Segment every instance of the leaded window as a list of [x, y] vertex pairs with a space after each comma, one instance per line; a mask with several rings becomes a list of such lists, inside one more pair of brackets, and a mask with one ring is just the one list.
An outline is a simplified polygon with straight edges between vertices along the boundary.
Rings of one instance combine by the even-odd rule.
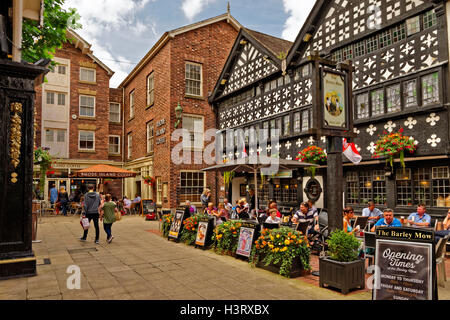
[[376, 35], [373, 36], [367, 39], [367, 53], [370, 53], [375, 51], [378, 50], [378, 36]]
[[437, 19], [435, 11], [434, 10], [427, 11], [423, 16], [423, 23], [424, 29], [430, 28], [436, 25], [437, 25]]
[[353, 49], [352, 45], [349, 45], [342, 49], [342, 58], [345, 62], [345, 60], [349, 60], [353, 58]]
[[438, 74], [436, 71], [435, 73], [422, 77], [422, 93], [423, 105], [426, 105], [434, 103], [439, 102], [439, 85]]
[[447, 207], [450, 202], [450, 181], [449, 166], [443, 166], [441, 167], [434, 167], [432, 170], [432, 174], [433, 182], [432, 180], [433, 188], [433, 205], [437, 207]]
[[405, 169], [405, 173], [401, 170], [396, 173], [396, 197], [397, 195], [396, 204], [399, 206], [408, 206], [412, 205], [412, 188], [411, 169]]
[[412, 80], [404, 83], [403, 94], [404, 92], [404, 99], [405, 107], [412, 107], [417, 106], [417, 82], [416, 80]]
[[357, 172], [348, 172], [346, 176], [347, 188], [347, 203], [350, 204], [357, 204], [359, 203], [358, 194], [358, 176]]
[[289, 135], [290, 133], [290, 115], [286, 115], [285, 117], [284, 115], [283, 122], [283, 135]]
[[401, 110], [401, 102], [400, 85], [392, 85], [394, 86], [387, 87], [386, 91], [387, 95], [387, 111], [388, 113], [392, 112], [396, 112]]
[[357, 57], [362, 56], [366, 54], [366, 42], [364, 41], [358, 41], [354, 46], [354, 53], [355, 57]]
[[431, 178], [431, 168], [416, 168], [414, 171], [413, 184], [414, 182], [414, 195], [413, 200], [414, 200], [413, 204], [419, 204], [423, 203], [427, 206], [431, 206], [431, 186], [430, 182]]
[[371, 171], [364, 171], [359, 173], [359, 189], [360, 203], [364, 205], [365, 205], [370, 201], [372, 200], [372, 176]]
[[417, 16], [406, 20], [407, 34], [409, 36], [414, 34], [420, 32], [420, 18], [421, 17]]
[[388, 46], [392, 44], [391, 32], [390, 28], [389, 30], [384, 31], [380, 33], [379, 38], [379, 48], [383, 48]]
[[379, 89], [371, 92], [372, 112], [372, 116], [374, 116], [379, 115], [384, 113], [384, 91], [383, 89]]
[[376, 205], [384, 205], [386, 201], [386, 188], [385, 175], [384, 171], [378, 170], [373, 172], [373, 200]]
[[293, 131], [296, 133], [300, 132], [301, 130], [300, 116], [300, 112], [296, 112], [295, 114], [294, 112], [293, 127]]
[[341, 62], [342, 60], [342, 53], [343, 53], [342, 49], [340, 49], [338, 50], [334, 52], [333, 52], [332, 56], [332, 60], [336, 62]]
[[302, 111], [302, 117], [301, 130], [302, 132], [307, 131], [308, 131], [310, 126], [309, 125], [309, 110], [306, 110]]
[[406, 25], [403, 23], [401, 23], [393, 28], [393, 42], [395, 43], [400, 41], [406, 38]]
[[367, 118], [369, 117], [369, 97], [368, 93], [363, 93], [365, 94], [361, 94], [356, 97], [357, 108], [357, 117], [358, 119]]

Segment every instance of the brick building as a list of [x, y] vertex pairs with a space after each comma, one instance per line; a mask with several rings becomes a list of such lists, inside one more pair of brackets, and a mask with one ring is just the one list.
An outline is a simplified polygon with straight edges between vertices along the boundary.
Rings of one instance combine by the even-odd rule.
[[[58, 63], [54, 70], [47, 75], [47, 82], [36, 88], [36, 146], [48, 147], [50, 153], [56, 161], [53, 174], [48, 174], [44, 194], [47, 199], [49, 186], [54, 183], [57, 188], [64, 186], [68, 191], [78, 190], [85, 192], [85, 186], [88, 182], [98, 184], [98, 180], [71, 179], [70, 175], [76, 171], [96, 164], [123, 165], [121, 142], [122, 132], [122, 90], [109, 88], [109, 82], [114, 72], [93, 55], [90, 44], [73, 31], [69, 30], [66, 34], [71, 41], [64, 44], [62, 48], [56, 51], [54, 60]], [[122, 181], [108, 182], [109, 189], [119, 197], [122, 193]]]
[[[181, 140], [171, 141], [172, 131], [182, 128], [188, 130], [181, 149], [194, 160], [194, 153], [201, 153], [209, 143], [203, 141], [207, 129], [215, 128], [215, 116], [207, 100], [218, 78], [241, 26], [229, 13], [163, 33], [163, 35], [123, 82], [120, 86], [124, 91], [124, 146], [125, 168], [139, 173], [137, 177], [125, 179], [125, 194], [131, 198], [138, 194], [144, 199], [154, 199], [161, 208], [175, 208], [186, 200], [198, 203], [200, 195], [205, 187], [210, 188], [215, 202], [223, 195], [223, 187], [219, 186], [220, 175], [215, 173], [206, 173], [199, 170], [207, 166], [202, 160], [197, 164], [176, 164], [171, 159], [171, 153], [180, 146]], [[145, 176], [155, 178], [155, 184], [149, 185], [144, 183]], [[183, 108], [178, 120], [175, 110], [179, 104]]]

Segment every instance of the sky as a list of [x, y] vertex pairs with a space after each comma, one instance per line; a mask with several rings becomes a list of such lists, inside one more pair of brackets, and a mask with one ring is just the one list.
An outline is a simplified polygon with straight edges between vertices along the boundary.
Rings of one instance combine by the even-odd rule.
[[[118, 86], [165, 32], [206, 19], [226, 13], [228, 0], [65, 0], [65, 8], [76, 8], [81, 17], [80, 22], [83, 27], [75, 31], [92, 45], [93, 54], [115, 72], [109, 86], [114, 88]], [[303, 24], [313, 7], [315, 0], [229, 0], [231, 15], [245, 27], [254, 30], [287, 40], [294, 41]]]

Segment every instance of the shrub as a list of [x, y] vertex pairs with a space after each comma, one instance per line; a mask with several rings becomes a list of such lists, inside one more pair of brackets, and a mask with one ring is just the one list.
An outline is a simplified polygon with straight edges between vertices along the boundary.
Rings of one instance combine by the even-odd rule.
[[249, 262], [254, 266], [259, 262], [261, 258], [263, 263], [267, 266], [271, 263], [275, 265], [280, 265], [280, 275], [288, 277], [291, 271], [293, 262], [295, 258], [299, 258], [302, 264], [304, 270], [310, 270], [310, 252], [307, 238], [299, 232], [286, 227], [271, 230], [267, 229], [263, 230], [260, 237], [256, 240], [250, 256]]
[[161, 228], [162, 236], [164, 237], [168, 237], [168, 236], [172, 222], [173, 222], [174, 215], [172, 214], [165, 214], [167, 215], [163, 215], [162, 218], [161, 223], [162, 221]]
[[358, 251], [360, 244], [356, 237], [351, 234], [347, 234], [342, 230], [336, 230], [331, 233], [330, 237], [327, 241], [329, 250], [328, 252], [330, 259], [341, 262], [349, 262], [357, 260], [358, 256]]
[[215, 229], [212, 237], [213, 243], [212, 247], [214, 251], [220, 254], [226, 254], [234, 256], [237, 249], [242, 221], [240, 220], [231, 220], [217, 226]]

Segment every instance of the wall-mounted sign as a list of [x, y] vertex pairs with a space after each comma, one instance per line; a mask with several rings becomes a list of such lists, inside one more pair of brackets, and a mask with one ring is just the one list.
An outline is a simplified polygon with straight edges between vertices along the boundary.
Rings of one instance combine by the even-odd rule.
[[163, 126], [165, 123], [165, 119], [160, 119], [162, 120], [159, 120], [156, 124], [157, 127]]
[[164, 144], [166, 141], [166, 137], [164, 137], [156, 139], [156, 143], [157, 145]]
[[161, 136], [159, 135], [165, 134], [166, 131], [165, 128], [163, 128], [161, 129], [156, 131], [156, 136]]
[[348, 130], [348, 125], [347, 118], [348, 114], [347, 93], [346, 82], [347, 84], [346, 74], [337, 71], [324, 68], [322, 71], [322, 78], [323, 98], [322, 102], [323, 112], [323, 128], [333, 129]]
[[431, 300], [437, 299], [435, 264], [434, 233], [430, 230], [414, 228], [384, 228], [380, 227], [376, 229], [376, 250], [375, 255], [376, 259], [375, 263], [377, 271], [373, 293], [373, 300]]

